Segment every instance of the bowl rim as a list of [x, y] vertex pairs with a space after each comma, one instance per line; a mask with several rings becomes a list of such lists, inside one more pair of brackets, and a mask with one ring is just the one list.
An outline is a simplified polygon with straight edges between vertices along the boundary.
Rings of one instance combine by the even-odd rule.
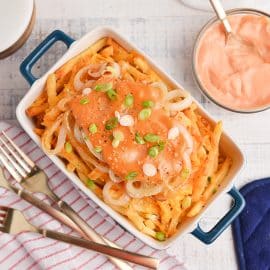
[[[219, 102], [212, 96], [209, 93], [203, 85], [201, 81], [197, 72], [196, 63], [197, 50], [200, 43], [202, 37], [205, 32], [210, 26], [219, 21], [218, 17], [214, 16], [207, 21], [200, 30], [197, 35], [193, 46], [192, 55], [192, 74], [195, 81], [202, 94], [209, 100], [220, 107], [229, 111], [242, 114], [251, 114], [265, 111], [269, 109], [270, 109], [270, 103], [267, 105], [255, 108], [256, 109], [234, 109], [227, 106]], [[270, 18], [270, 14], [260, 10], [251, 8], [237, 8], [233, 9], [226, 10], [226, 15], [246, 14], [256, 14], [265, 16]]]
[[[111, 37], [121, 44], [126, 49], [133, 49], [143, 56], [152, 68], [160, 74], [166, 80], [177, 87], [183, 87], [176, 81], [144, 52], [126, 38], [110, 27], [104, 26], [95, 28], [74, 42], [72, 44], [65, 54], [56, 61], [54, 65], [49, 68], [46, 73], [34, 82], [18, 105], [16, 111], [16, 115], [19, 122], [28, 135], [41, 147], [40, 139], [32, 130], [33, 122], [25, 115], [25, 110], [38, 95], [42, 90], [48, 75], [70, 59], [81, 52], [86, 48], [86, 43], [88, 47], [102, 37]], [[116, 222], [149, 246], [158, 249], [166, 249], [184, 234], [192, 231], [197, 225], [202, 216], [208, 208], [220, 196], [230, 190], [236, 177], [239, 175], [243, 168], [245, 163], [245, 158], [243, 153], [233, 139], [223, 130], [223, 136], [227, 143], [231, 145], [232, 150], [238, 155], [239, 159], [235, 160], [235, 169], [226, 180], [226, 184], [218, 190], [218, 191], [208, 202], [203, 210], [186, 225], [165, 241], [160, 242], [140, 231], [124, 217], [103, 201], [98, 198], [94, 193], [87, 189], [74, 173], [69, 173], [64, 166], [60, 158], [53, 156], [47, 155], [60, 170], [82, 191], [101, 208], [111, 216]], [[195, 99], [193, 99], [197, 105], [200, 111], [211, 123], [216, 122], [213, 116], [205, 110], [201, 104]], [[88, 40], [92, 38], [92, 42]]]

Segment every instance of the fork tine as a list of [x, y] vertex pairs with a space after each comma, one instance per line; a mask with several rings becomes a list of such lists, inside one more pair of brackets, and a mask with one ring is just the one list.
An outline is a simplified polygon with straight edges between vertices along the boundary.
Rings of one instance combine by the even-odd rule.
[[23, 177], [26, 177], [27, 175], [27, 174], [14, 160], [3, 148], [0, 144], [0, 153], [1, 151], [4, 155], [10, 162], [15, 168], [19, 174]]
[[4, 221], [6, 214], [2, 214], [4, 215], [0, 214], [0, 231], [2, 231], [4, 227]]
[[2, 133], [4, 136], [14, 148], [20, 155], [25, 162], [31, 167], [31, 169], [35, 167], [35, 165], [33, 161], [23, 153], [13, 141], [8, 137], [4, 131], [2, 131]]
[[8, 150], [9, 152], [17, 161], [24, 169], [27, 173], [30, 173], [31, 171], [31, 169], [30, 169], [28, 164], [23, 160], [20, 158], [18, 154], [15, 154], [15, 151], [12, 149], [10, 147], [0, 136], [0, 140]]
[[10, 229], [11, 221], [12, 223], [13, 213], [13, 209], [5, 207], [6, 206], [0, 206], [0, 232], [9, 233]]
[[14, 178], [16, 181], [21, 182], [22, 178], [10, 164], [4, 157], [1, 153], [0, 155], [0, 159], [4, 166]]
[[2, 207], [0, 205], [0, 226], [3, 226], [4, 221], [6, 214], [6, 210]]
[[[2, 225], [0, 222], [0, 231], [12, 234], [16, 234], [22, 232], [28, 231], [33, 232], [38, 232], [37, 228], [30, 224], [26, 219], [22, 212], [18, 210], [11, 208], [6, 208], [6, 206], [4, 210], [6, 214], [5, 216]], [[2, 208], [1, 205], [0, 208]]]

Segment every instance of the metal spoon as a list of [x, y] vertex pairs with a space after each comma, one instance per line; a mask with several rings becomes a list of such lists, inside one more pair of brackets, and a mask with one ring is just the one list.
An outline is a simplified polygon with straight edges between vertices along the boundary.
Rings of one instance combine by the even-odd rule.
[[260, 58], [260, 55], [256, 48], [250, 43], [240, 37], [240, 36], [233, 33], [231, 25], [229, 21], [226, 13], [220, 1], [221, 0], [209, 0], [218, 18], [219, 18], [223, 25], [226, 32], [226, 46], [230, 46], [232, 48], [236, 48], [240, 53], [247, 52], [254, 53], [258, 55]]

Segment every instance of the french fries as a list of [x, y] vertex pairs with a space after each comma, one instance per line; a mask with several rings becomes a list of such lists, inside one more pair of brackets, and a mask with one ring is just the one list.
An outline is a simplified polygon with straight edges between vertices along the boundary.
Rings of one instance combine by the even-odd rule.
[[53, 73], [48, 76], [47, 83], [46, 88], [47, 86], [47, 91], [48, 103], [50, 107], [53, 107], [57, 102], [56, 95], [57, 97], [56, 84], [56, 77], [54, 73]]
[[205, 166], [201, 172], [200, 173], [200, 174], [194, 182], [194, 191], [192, 196], [193, 202], [196, 202], [200, 200], [200, 198], [204, 191], [208, 183], [208, 178], [213, 176], [213, 175], [217, 168], [218, 157], [219, 153], [219, 143], [222, 132], [222, 124], [223, 123], [219, 122], [214, 129], [214, 130], [211, 137], [211, 148], [208, 155]]
[[[141, 231], [150, 236], [155, 237], [157, 232], [163, 232], [167, 238], [174, 235], [185, 219], [191, 218], [199, 214], [212, 196], [217, 190], [228, 173], [232, 163], [231, 158], [222, 156], [219, 150], [220, 140], [222, 132], [222, 123], [220, 122], [213, 126], [197, 112], [197, 106], [193, 103], [190, 107], [176, 114], [177, 119], [190, 133], [192, 137], [194, 148], [190, 156], [192, 168], [188, 181], [173, 191], [169, 190], [155, 197], [147, 197], [140, 199], [130, 198], [129, 203], [124, 206], [110, 205], [113, 209], [123, 215]], [[142, 57], [135, 52], [128, 52], [110, 38], [103, 38], [81, 53], [71, 59], [53, 73], [48, 76], [44, 90], [41, 94], [26, 111], [27, 115], [32, 118], [35, 124], [34, 132], [40, 136], [44, 147], [49, 150], [55, 148], [57, 144], [55, 137], [59, 134], [60, 130], [58, 126], [52, 131], [51, 129], [57, 121], [67, 121], [68, 103], [76, 93], [74, 86], [74, 77], [81, 68], [90, 64], [96, 64], [104, 62], [110, 63], [117, 62], [121, 69], [121, 79], [125, 80], [151, 83], [158, 82], [163, 82], [161, 78]], [[83, 183], [97, 195], [100, 199], [104, 200], [102, 191], [103, 187], [109, 180], [109, 174], [99, 169], [103, 164], [94, 157], [88, 150], [86, 146], [79, 141], [71, 130], [75, 129], [74, 125], [68, 128], [65, 141], [69, 143], [69, 150], [64, 148], [57, 154], [66, 164], [68, 171], [76, 173]], [[167, 83], [168, 90], [173, 88]]]

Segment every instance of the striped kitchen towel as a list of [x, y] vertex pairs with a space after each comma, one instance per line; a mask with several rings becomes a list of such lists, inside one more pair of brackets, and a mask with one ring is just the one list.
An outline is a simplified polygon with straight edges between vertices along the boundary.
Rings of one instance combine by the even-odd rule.
[[[5, 123], [0, 123], [0, 131], [4, 130], [22, 150], [34, 160], [40, 168], [44, 169], [49, 179], [49, 184], [57, 195], [66, 202], [85, 220], [100, 234], [121, 246], [125, 249], [147, 255], [160, 258], [161, 261], [159, 269], [178, 270], [186, 269], [182, 262], [177, 261], [176, 258], [170, 256], [164, 251], [154, 250], [123, 229], [101, 209], [83, 193], [76, 188], [69, 180], [46, 156], [41, 150], [28, 136], [22, 129]], [[48, 239], [38, 234], [26, 232], [15, 235], [11, 235], [0, 232], [0, 269], [44, 269], [48, 270], [65, 269], [115, 269], [115, 266], [105, 257], [94, 252], [57, 241]], [[5, 206], [10, 206], [17, 209], [22, 210], [27, 218], [32, 224], [70, 234], [77, 235], [71, 229], [61, 224], [44, 213], [22, 200], [13, 193], [3, 188], [0, 188], [0, 205]], [[49, 200], [42, 194], [37, 194], [42, 200]], [[134, 265], [134, 269], [142, 269], [144, 268]]]

